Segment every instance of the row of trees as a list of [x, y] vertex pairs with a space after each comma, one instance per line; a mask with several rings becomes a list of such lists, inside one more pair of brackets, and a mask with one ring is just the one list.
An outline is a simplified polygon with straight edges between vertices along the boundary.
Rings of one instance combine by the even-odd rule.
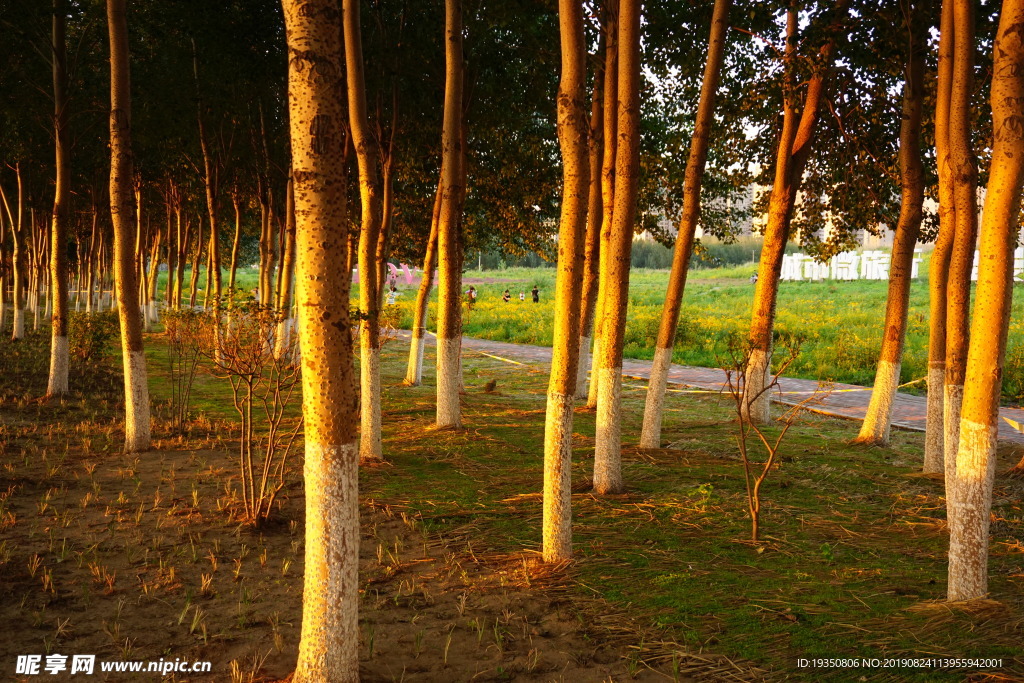
[[[978, 82], [972, 1], [943, 0], [937, 60], [926, 38], [937, 17], [932, 2], [849, 0], [811, 5], [755, 2], [664, 3], [648, 7], [643, 22], [638, 0], [610, 0], [596, 5], [560, 0], [557, 14], [542, 3], [510, 3], [498, 10], [446, 0], [444, 17], [414, 3], [322, 0], [283, 0], [283, 21], [274, 3], [228, 5], [215, 14], [186, 3], [138, 8], [131, 86], [125, 0], [107, 0], [109, 108], [83, 64], [99, 58], [89, 3], [56, 0], [47, 13], [34, 3], [8, 3], [3, 16], [37, 54], [13, 58], [6, 76], [25, 99], [6, 103], [3, 185], [16, 179], [18, 191], [4, 193], [3, 275], [49, 283], [52, 317], [51, 396], [66, 392], [66, 317], [72, 276], [91, 307], [95, 288], [111, 275], [121, 320], [126, 402], [126, 449], [149, 448], [149, 406], [141, 328], [162, 262], [168, 265], [167, 302], [182, 305], [185, 265], [191, 255], [193, 297], [200, 264], [207, 264], [207, 294], [222, 302], [224, 200], [230, 196], [235, 220], [228, 290], [233, 286], [247, 231], [260, 250], [260, 302], [288, 306], [292, 276], [302, 349], [307, 539], [302, 641], [296, 681], [351, 680], [357, 676], [358, 463], [381, 459], [379, 317], [385, 258], [425, 253], [407, 380], [421, 381], [426, 303], [438, 262], [437, 427], [461, 428], [461, 277], [464, 252], [490, 240], [511, 249], [542, 246], [550, 237], [544, 221], [558, 208], [556, 327], [545, 436], [544, 558], [555, 563], [571, 557], [570, 463], [574, 404], [585, 395], [598, 413], [593, 487], [598, 494], [621, 492], [621, 372], [632, 234], [652, 216], [651, 206], [682, 213], [641, 441], [646, 448], [660, 446], [661, 408], [695, 228], [727, 234], [732, 220], [721, 199], [754, 181], [765, 187], [765, 236], [751, 328], [746, 416], [768, 421], [768, 382], [781, 258], [786, 241], [797, 233], [823, 257], [848, 245], [858, 227], [897, 227], [885, 340], [865, 440], [885, 439], [906, 326], [907, 273], [932, 173], [939, 179], [938, 269], [933, 269], [933, 369], [943, 362], [944, 408], [944, 461], [951, 526], [950, 598], [983, 596], [999, 382], [1007, 326], [1010, 262], [1019, 202], [1024, 1], [1008, 0], [979, 16], [984, 27], [998, 19], [991, 80]], [[978, 166], [971, 126], [990, 160], [977, 306], [970, 336], [967, 306]], [[106, 142], [111, 152], [108, 197], [95, 181]], [[93, 109], [109, 110], [109, 138], [87, 122]], [[31, 216], [47, 192], [54, 177], [50, 221]], [[359, 311], [350, 312], [350, 274], [359, 265]], [[352, 323], [359, 322], [360, 390], [356, 391]], [[157, 192], [164, 211], [143, 211], [143, 196]], [[46, 93], [53, 115], [40, 127], [39, 93]], [[932, 65], [936, 65], [934, 116], [926, 105]], [[991, 92], [990, 119], [972, 98]], [[921, 140], [933, 130], [936, 153], [924, 154]], [[52, 175], [40, 161], [47, 146], [55, 153]], [[697, 28], [710, 36], [706, 49], [692, 45]], [[132, 87], [145, 123], [133, 125]], [[40, 63], [52, 77], [52, 88], [39, 87]], [[549, 48], [556, 31], [561, 38], [558, 57]], [[592, 338], [592, 382], [585, 386]], [[560, 165], [561, 202], [553, 196]], [[25, 296], [14, 284], [14, 308]]]

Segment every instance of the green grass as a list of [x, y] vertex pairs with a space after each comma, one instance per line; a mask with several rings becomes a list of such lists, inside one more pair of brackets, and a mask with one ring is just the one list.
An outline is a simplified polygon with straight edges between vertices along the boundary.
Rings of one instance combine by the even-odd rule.
[[[887, 294], [886, 281], [826, 281], [822, 282], [782, 282], [779, 293], [776, 332], [784, 338], [799, 339], [801, 354], [786, 374], [803, 378], [871, 386], [880, 349]], [[744, 338], [749, 327], [754, 287], [748, 280], [757, 267], [753, 265], [691, 271], [682, 308], [673, 357], [675, 363], [716, 368], [727, 362], [729, 339]], [[473, 311], [464, 314], [464, 333], [469, 336], [527, 344], [551, 346], [555, 269], [513, 269], [501, 271], [467, 271], [463, 278], [478, 282], [479, 300]], [[625, 343], [626, 358], [652, 359], [669, 271], [640, 269], [632, 271]], [[919, 279], [912, 283], [906, 350], [901, 373], [901, 383], [919, 380], [926, 375], [928, 338], [928, 293], [926, 261]], [[1004, 375], [1004, 402], [1024, 403], [1024, 303], [1019, 296], [1014, 303]], [[407, 285], [399, 302], [401, 325], [409, 328], [416, 287]], [[529, 302], [529, 291], [535, 283], [542, 289], [540, 305]], [[507, 286], [513, 294], [513, 302], [504, 305], [500, 295]], [[437, 305], [432, 305], [428, 327], [434, 329]], [[526, 304], [518, 302], [518, 291], [527, 291]], [[923, 382], [905, 390], [922, 391]]]
[[[642, 413], [643, 390], [626, 389], [624, 401], [624, 477], [629, 491], [622, 496], [593, 497], [587, 485], [592, 472], [594, 414], [580, 410], [576, 414], [574, 460], [574, 583], [580, 595], [597, 595], [635, 610], [691, 649], [729, 655], [794, 675], [796, 658], [915, 656], [943, 653], [957, 656], [1002, 657], [1017, 675], [1024, 675], [1018, 636], [1000, 631], [1024, 617], [1021, 600], [1024, 521], [1020, 482], [999, 478], [991, 558], [992, 597], [1005, 603], [1001, 610], [978, 616], [927, 605], [945, 596], [947, 543], [941, 482], [919, 476], [923, 436], [896, 431], [891, 449], [851, 446], [856, 424], [808, 415], [785, 437], [781, 464], [766, 483], [762, 544], [747, 543], [750, 531], [732, 413], [727, 398], [670, 395], [663, 439], [671, 448], [641, 452], [634, 447]], [[435, 431], [432, 359], [428, 357], [423, 387], [400, 387], [407, 346], [392, 342], [384, 353], [384, 449], [393, 466], [361, 473], [361, 494], [417, 512], [432, 531], [444, 537], [468, 538], [478, 551], [510, 552], [526, 548], [539, 550], [545, 372], [472, 356], [465, 360], [464, 431]], [[963, 673], [902, 670], [901, 680], [963, 680]], [[881, 671], [817, 671], [808, 680], [852, 680]], [[1013, 464], [1020, 454], [1006, 450], [1000, 466]], [[483, 393], [482, 386], [496, 378], [498, 394]]]

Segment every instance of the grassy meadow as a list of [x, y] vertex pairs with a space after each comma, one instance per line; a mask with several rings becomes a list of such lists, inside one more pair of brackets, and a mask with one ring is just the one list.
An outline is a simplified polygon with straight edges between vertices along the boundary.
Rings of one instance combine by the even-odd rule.
[[[781, 282], [775, 330], [780, 337], [800, 343], [800, 354], [786, 374], [796, 377], [871, 386], [880, 347], [887, 294], [887, 281]], [[690, 270], [673, 357], [675, 363], [716, 368], [728, 362], [728, 341], [738, 334], [742, 339], [748, 329], [754, 286], [748, 280], [756, 268], [754, 264], [724, 268]], [[470, 337], [551, 346], [555, 272], [554, 268], [466, 271], [464, 279], [478, 288], [479, 296], [473, 311], [464, 311], [464, 331]], [[638, 359], [652, 359], [669, 271], [636, 269], [631, 272], [629, 309], [625, 337], [625, 356]], [[901, 375], [901, 382], [920, 380], [926, 375], [928, 338], [927, 261], [912, 286], [906, 350]], [[1024, 402], [1024, 300], [1018, 296], [1014, 302], [1004, 381], [1004, 401], [1015, 405]], [[405, 286], [398, 305], [399, 326], [410, 327], [416, 286]], [[535, 284], [541, 289], [541, 303], [530, 302], [530, 290]], [[501, 294], [508, 287], [514, 298], [510, 304], [502, 303]], [[432, 305], [428, 328], [434, 330], [436, 307]], [[923, 381], [903, 390], [923, 392]], [[526, 303], [519, 303], [518, 292], [526, 291]]]

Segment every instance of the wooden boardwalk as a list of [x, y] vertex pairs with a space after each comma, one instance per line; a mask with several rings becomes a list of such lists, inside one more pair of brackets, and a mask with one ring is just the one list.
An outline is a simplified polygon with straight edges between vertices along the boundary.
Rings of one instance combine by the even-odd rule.
[[[778, 387], [773, 392], [773, 401], [789, 405], [797, 404], [819, 391], [823, 395], [807, 409], [832, 416], [857, 420], [864, 420], [872, 388], [835, 382], [823, 388], [817, 381], [792, 378], [780, 378]], [[551, 348], [463, 337], [463, 349], [502, 360], [541, 365], [550, 364]], [[727, 382], [724, 370], [672, 364], [669, 374], [670, 389], [677, 388], [721, 391]], [[894, 403], [892, 423], [893, 427], [924, 432], [926, 419], [926, 397], [899, 392]], [[1024, 410], [1004, 407], [1000, 411], [999, 440], [1024, 444], [1024, 434], [1012, 427], [1007, 420], [1024, 425]], [[649, 378], [651, 361], [623, 359], [623, 377], [645, 380]], [[399, 331], [400, 338], [409, 339], [408, 331]], [[433, 335], [428, 335], [428, 344], [433, 344]]]

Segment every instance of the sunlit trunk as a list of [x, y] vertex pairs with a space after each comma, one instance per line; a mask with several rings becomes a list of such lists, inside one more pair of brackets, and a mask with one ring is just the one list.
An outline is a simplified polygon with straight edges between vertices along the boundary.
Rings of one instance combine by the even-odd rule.
[[408, 386], [419, 386], [422, 382], [423, 360], [430, 293], [432, 289], [437, 257], [437, 237], [440, 208], [443, 189], [439, 183], [435, 198], [430, 232], [423, 264], [423, 273], [415, 301], [413, 314], [414, 318], [411, 333], [411, 342], [405, 382]]

